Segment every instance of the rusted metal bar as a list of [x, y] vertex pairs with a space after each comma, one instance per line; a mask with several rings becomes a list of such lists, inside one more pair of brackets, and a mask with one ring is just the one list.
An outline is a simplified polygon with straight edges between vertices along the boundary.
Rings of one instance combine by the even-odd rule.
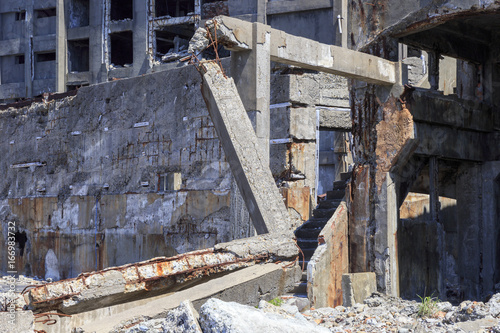
[[105, 304], [114, 304], [117, 300], [121, 301], [129, 296], [135, 297], [137, 293], [178, 288], [184, 283], [190, 281], [221, 272], [231, 271], [269, 260], [269, 254], [251, 255], [240, 257], [230, 252], [216, 252], [212, 249], [191, 252], [168, 258], [164, 257], [118, 267], [114, 267], [99, 271], [81, 274], [76, 278], [59, 281], [32, 288], [24, 294], [27, 304], [35, 310], [52, 309], [57, 309], [63, 312], [70, 313], [91, 309], [96, 307], [95, 303], [99, 303], [99, 307]]

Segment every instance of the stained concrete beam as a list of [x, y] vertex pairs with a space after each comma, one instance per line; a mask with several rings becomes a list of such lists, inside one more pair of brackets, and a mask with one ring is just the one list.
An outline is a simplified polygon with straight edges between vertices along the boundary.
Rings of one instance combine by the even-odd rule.
[[352, 129], [352, 124], [351, 113], [350, 109], [342, 108], [329, 108], [323, 107], [319, 109], [319, 124], [320, 128], [332, 130], [349, 131]]
[[203, 64], [202, 68], [204, 72], [203, 77], [202, 93], [212, 120], [214, 124], [233, 174], [258, 234], [271, 233], [277, 233], [291, 235], [289, 216], [268, 165], [267, 160], [261, 157], [259, 146], [259, 142], [232, 78], [225, 77], [218, 65], [209, 62]]
[[[72, 328], [80, 326], [83, 332], [107, 333], [119, 325], [136, 319], [140, 321], [146, 318], [164, 318], [169, 311], [177, 306], [183, 301], [189, 299], [197, 311], [210, 298], [214, 297], [226, 301], [233, 301], [254, 306], [258, 304], [261, 299], [270, 300], [292, 289], [301, 276], [301, 272], [298, 264], [288, 268], [286, 263], [278, 264], [270, 263], [250, 267], [237, 271], [178, 292], [156, 297], [147, 302], [137, 300], [130, 303], [77, 314], [70, 317], [64, 317], [59, 319], [57, 324], [60, 325], [59, 332], [70, 332]], [[37, 329], [46, 329], [51, 327], [49, 326], [38, 324]]]
[[[270, 27], [264, 27], [271, 32], [271, 60], [277, 62], [296, 66], [304, 68], [334, 74], [367, 82], [384, 85], [391, 85], [396, 83], [396, 63], [378, 57], [336, 46], [320, 43], [306, 38], [298, 37]], [[217, 30], [217, 40], [228, 49], [238, 51], [251, 49], [253, 44], [252, 23], [223, 16], [219, 16], [208, 22], [208, 27], [213, 34]]]

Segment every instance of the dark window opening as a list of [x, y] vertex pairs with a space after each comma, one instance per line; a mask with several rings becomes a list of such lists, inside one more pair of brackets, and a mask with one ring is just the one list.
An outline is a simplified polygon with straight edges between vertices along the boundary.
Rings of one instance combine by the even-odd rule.
[[178, 17], [190, 15], [194, 14], [194, 0], [156, 0], [155, 5], [155, 13], [156, 17], [169, 16], [174, 17]]
[[80, 85], [67, 85], [67, 91], [73, 91], [85, 86], [89, 86], [89, 84], [82, 84]]
[[28, 239], [25, 231], [22, 232], [16, 231], [14, 235], [15, 239], [15, 242], [18, 243], [20, 251], [20, 256], [22, 257], [24, 253], [25, 246]]
[[54, 52], [50, 52], [52, 53], [37, 53], [36, 56], [36, 61], [39, 62], [55, 61], [56, 59], [56, 53]]
[[111, 63], [115, 65], [122, 66], [133, 63], [133, 35], [131, 31], [122, 32], [110, 34], [111, 46]]
[[24, 11], [20, 11], [22, 12], [16, 12], [15, 15], [15, 20], [18, 21], [24, 21], [26, 18], [26, 12]]
[[74, 0], [70, 2], [69, 23], [69, 28], [81, 27], [89, 25], [89, 0]]
[[23, 55], [18, 55], [16, 56], [15, 57], [15, 64], [24, 64], [25, 62], [25, 56]]
[[44, 9], [36, 10], [36, 18], [39, 18], [52, 17], [56, 16], [56, 8], [47, 8], [49, 9]]
[[165, 28], [162, 30], [155, 30], [156, 56], [158, 59], [167, 55], [167, 59], [161, 59], [164, 61], [171, 61], [177, 59], [177, 56], [182, 56], [187, 55], [187, 52], [189, 41], [192, 37], [194, 33], [194, 25], [178, 25]]
[[68, 68], [70, 72], [84, 72], [89, 71], [89, 39], [79, 40], [68, 41]]
[[133, 0], [111, 0], [111, 6], [110, 19], [113, 20], [117, 20], [132, 19], [133, 17]]

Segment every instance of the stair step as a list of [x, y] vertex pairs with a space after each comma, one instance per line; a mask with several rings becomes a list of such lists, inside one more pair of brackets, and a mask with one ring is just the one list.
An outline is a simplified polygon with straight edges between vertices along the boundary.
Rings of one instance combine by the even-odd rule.
[[316, 240], [318, 236], [322, 229], [321, 225], [320, 227], [316, 226], [317, 227], [304, 228], [298, 229], [295, 231], [295, 235], [297, 238], [306, 239], [314, 239]]
[[290, 289], [290, 293], [299, 294], [307, 294], [307, 282], [298, 282], [300, 283], [296, 283], [294, 288], [291, 291]]
[[307, 249], [302, 249], [302, 251], [306, 260], [308, 261], [313, 255], [316, 249], [317, 248], [305, 248]]
[[308, 249], [312, 249], [314, 250], [317, 248], [318, 244], [318, 243], [317, 239], [308, 239], [298, 238], [297, 241], [298, 246], [304, 251]]
[[335, 189], [331, 191], [327, 191], [327, 199], [329, 200], [336, 199], [340, 199], [340, 200], [344, 198], [345, 194], [345, 190], [343, 189]]
[[344, 172], [340, 174], [340, 179], [341, 181], [345, 181], [349, 179], [351, 176], [352, 172], [345, 172], [344, 174]]
[[309, 262], [309, 260], [307, 260], [303, 261], [302, 258], [303, 257], [299, 257], [300, 259], [298, 263], [300, 268], [301, 267], [302, 269], [302, 263], [304, 263], [304, 271], [307, 271], [307, 266]]
[[341, 201], [340, 199], [335, 199], [333, 200], [326, 200], [318, 202], [318, 206], [317, 209], [335, 209], [340, 205]]
[[336, 208], [318, 208], [313, 210], [313, 215], [314, 217], [323, 218], [330, 218], [334, 213]]

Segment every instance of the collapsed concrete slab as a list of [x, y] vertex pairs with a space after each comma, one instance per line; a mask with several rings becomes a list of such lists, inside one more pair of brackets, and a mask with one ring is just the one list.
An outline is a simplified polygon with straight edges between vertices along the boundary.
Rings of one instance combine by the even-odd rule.
[[165, 295], [154, 297], [147, 300], [137, 300], [127, 303], [76, 314], [71, 317], [59, 318], [56, 329], [52, 330], [52, 326], [38, 325], [36, 329], [44, 329], [52, 333], [61, 332], [69, 332], [72, 328], [80, 327], [83, 332], [107, 333], [114, 329], [119, 329], [132, 323], [138, 323], [153, 319], [166, 318], [171, 310], [179, 306], [182, 301], [189, 299], [198, 311], [207, 300], [213, 297], [226, 301], [233, 301], [254, 306], [262, 300], [270, 300], [292, 289], [295, 283], [300, 279], [301, 271], [298, 265], [290, 265], [290, 263], [267, 263], [248, 267], [196, 285], [189, 288]]
[[[217, 273], [232, 271], [262, 262], [277, 260], [294, 260], [299, 253], [293, 240], [274, 240], [259, 238], [254, 240], [249, 239], [245, 248], [241, 247], [241, 242], [220, 244], [217, 248], [191, 252], [168, 258], [156, 258], [146, 261], [79, 275], [77, 278], [59, 281], [31, 289], [25, 295], [25, 299], [30, 308], [38, 312], [49, 310], [58, 310], [64, 313], [77, 313], [163, 293], [176, 291]], [[263, 244], [275, 244], [267, 249]]]
[[268, 158], [261, 157], [259, 153], [258, 140], [232, 78], [227, 78], [217, 64], [210, 62], [205, 62], [199, 67], [203, 72], [203, 79], [202, 92], [211, 117], [240, 191], [243, 197], [255, 227], [259, 234], [269, 233], [286, 235], [291, 236], [289, 216], [281, 197], [267, 162]]

